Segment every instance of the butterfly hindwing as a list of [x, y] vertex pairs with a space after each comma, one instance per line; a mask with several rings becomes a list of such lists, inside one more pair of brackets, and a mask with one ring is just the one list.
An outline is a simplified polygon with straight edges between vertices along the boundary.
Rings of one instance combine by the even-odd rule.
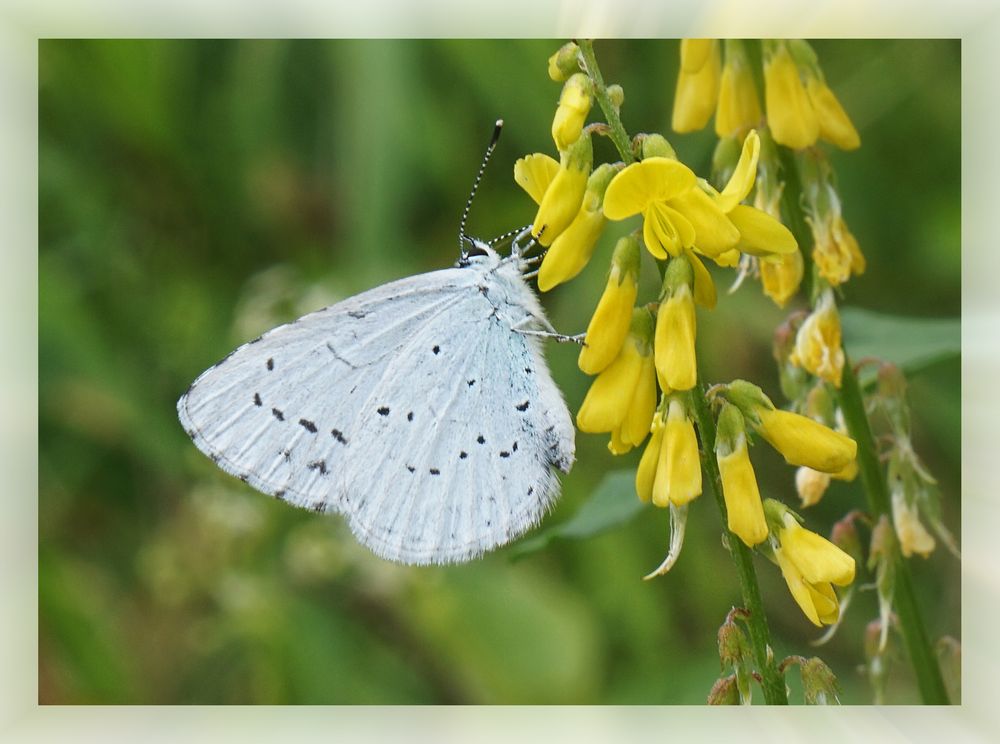
[[539, 522], [557, 495], [558, 482], [552, 471], [553, 465], [567, 470], [573, 458], [572, 426], [562, 400], [550, 376], [536, 339], [511, 330], [511, 316], [524, 310], [515, 305], [497, 308], [491, 292], [471, 292], [447, 314], [426, 325], [389, 365], [382, 381], [372, 392], [359, 420], [359, 433], [364, 442], [378, 442], [379, 461], [369, 458], [352, 461], [347, 472], [348, 520], [358, 539], [380, 556], [409, 563], [448, 562], [466, 560], [513, 539]]

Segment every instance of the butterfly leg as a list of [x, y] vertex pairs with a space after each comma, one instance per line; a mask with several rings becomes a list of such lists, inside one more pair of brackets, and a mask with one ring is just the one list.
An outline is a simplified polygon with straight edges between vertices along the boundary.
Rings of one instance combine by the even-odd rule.
[[[560, 343], [575, 343], [583, 345], [586, 334], [568, 335], [558, 333], [546, 320], [540, 319], [533, 315], [529, 315], [512, 326], [512, 330], [523, 335], [553, 340]], [[540, 329], [529, 327], [532, 325], [538, 325], [540, 324], [544, 327]]]

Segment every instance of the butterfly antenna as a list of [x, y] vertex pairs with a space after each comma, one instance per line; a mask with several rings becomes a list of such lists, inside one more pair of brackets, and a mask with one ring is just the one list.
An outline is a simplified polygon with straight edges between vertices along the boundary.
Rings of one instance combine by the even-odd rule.
[[467, 254], [465, 245], [469, 240], [466, 235], [465, 230], [472, 202], [476, 194], [486, 167], [497, 144], [502, 129], [503, 123], [503, 119], [498, 119], [495, 124], [495, 128], [476, 177], [462, 215], [459, 233], [459, 245], [461, 254], [464, 258]]

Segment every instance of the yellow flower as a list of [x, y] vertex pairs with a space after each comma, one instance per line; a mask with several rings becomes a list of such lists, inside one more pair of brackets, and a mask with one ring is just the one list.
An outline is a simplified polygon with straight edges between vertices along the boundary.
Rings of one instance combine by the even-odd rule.
[[715, 109], [719, 86], [720, 70], [720, 57], [717, 39], [682, 39], [680, 46], [680, 64], [672, 116], [672, 128], [679, 133], [685, 133], [702, 129], [707, 123]]
[[779, 409], [760, 406], [755, 412], [759, 420], [757, 430], [768, 443], [781, 453], [789, 464], [808, 467], [826, 473], [835, 473], [847, 467], [856, 458], [857, 446], [855, 441], [805, 416]]
[[819, 137], [831, 143], [844, 150], [852, 150], [860, 147], [860, 136], [849, 117], [842, 107], [839, 101], [821, 77], [811, 76], [807, 79], [807, 91], [809, 99], [816, 113], [819, 127]]
[[655, 258], [664, 259], [685, 253], [693, 257], [692, 249], [717, 260], [733, 248], [755, 255], [792, 252], [797, 246], [794, 237], [781, 223], [753, 207], [740, 205], [753, 186], [761, 142], [756, 132], [750, 132], [745, 139], [741, 155], [733, 174], [721, 193], [699, 183], [691, 170], [674, 159], [654, 156], [628, 166], [613, 178], [605, 193], [604, 210], [608, 219], [621, 220], [638, 213], [643, 215], [643, 236], [646, 247]]
[[841, 343], [841, 325], [832, 290], [827, 289], [821, 296], [815, 308], [802, 324], [797, 332], [795, 346], [789, 357], [789, 361], [839, 388], [841, 384], [842, 375], [845, 358]]
[[647, 502], [651, 500], [659, 458], [659, 455], [664, 437], [665, 425], [661, 413], [656, 410], [651, 425], [651, 436], [640, 460], [636, 473], [636, 492], [641, 501]]
[[768, 534], [768, 528], [754, 471], [749, 457], [742, 415], [734, 405], [725, 404], [719, 418], [719, 426], [716, 444], [716, 455], [722, 482], [724, 500], [726, 504], [728, 529], [735, 534], [747, 545], [751, 547], [765, 540]]
[[593, 158], [590, 134], [584, 134], [567, 149], [561, 152], [559, 165], [550, 157], [536, 153], [517, 160], [514, 167], [514, 179], [539, 205], [532, 227], [532, 233], [541, 245], [548, 246], [571, 224], [578, 214], [586, 191]]
[[656, 407], [656, 398], [657, 392], [655, 370], [653, 360], [652, 349], [646, 346], [646, 353], [642, 355], [642, 365], [635, 388], [624, 418], [619, 426], [611, 432], [611, 440], [608, 446], [613, 455], [623, 455], [643, 442], [650, 430], [651, 423]]
[[785, 511], [777, 537], [779, 546], [774, 549], [775, 557], [793, 597], [809, 620], [817, 626], [835, 623], [839, 616], [839, 604], [832, 585], [847, 586], [855, 579], [855, 561], [851, 556], [823, 537], [802, 527], [791, 513]]
[[593, 83], [585, 73], [575, 73], [565, 83], [561, 93], [557, 110], [552, 123], [552, 135], [557, 148], [561, 151], [566, 149], [580, 137], [584, 123], [592, 105]]
[[774, 301], [778, 306], [783, 308], [796, 293], [801, 283], [804, 273], [804, 262], [801, 251], [797, 250], [768, 260], [761, 260], [760, 265], [761, 282], [764, 293]]
[[832, 188], [828, 188], [828, 195], [832, 203], [826, 214], [816, 219], [807, 217], [814, 237], [813, 259], [822, 277], [834, 286], [838, 286], [853, 274], [859, 275], [865, 272], [866, 262], [856, 239], [841, 216], [839, 200]]
[[[577, 415], [577, 427], [585, 433], [613, 432], [627, 423], [626, 429], [618, 434], [622, 444], [639, 444], [648, 432], [655, 405], [655, 383], [651, 366], [652, 351], [650, 341], [652, 333], [652, 319], [648, 310], [637, 307], [633, 313], [630, 332], [615, 360], [597, 376], [591, 386]], [[648, 401], [648, 387], [650, 382], [654, 382], [653, 401], [651, 406]]]
[[630, 328], [633, 308], [638, 292], [638, 277], [640, 262], [640, 250], [637, 239], [630, 235], [620, 239], [616, 245], [606, 287], [587, 328], [584, 344], [578, 359], [578, 366], [585, 374], [594, 375], [604, 370], [617, 356]]
[[670, 505], [681, 506], [688, 503], [702, 493], [702, 478], [697, 439], [692, 421], [686, 414], [683, 404], [677, 398], [672, 398], [669, 403], [667, 419], [656, 462], [656, 469], [651, 492], [652, 501], [656, 506], [665, 507]]
[[796, 489], [803, 507], [813, 506], [821, 500], [831, 481], [831, 475], [805, 467], [800, 467], [796, 472]]
[[926, 529], [920, 521], [918, 509], [908, 503], [901, 481], [895, 479], [891, 486], [891, 501], [893, 522], [903, 556], [909, 557], [916, 553], [926, 558], [936, 547], [935, 539]]
[[722, 70], [715, 124], [715, 132], [720, 138], [735, 135], [741, 135], [756, 126], [762, 118], [762, 114], [755, 84], [741, 42], [737, 40], [726, 40], [726, 59]]
[[765, 84], [765, 100], [767, 120], [775, 141], [794, 149], [800, 149], [814, 145], [820, 131], [818, 118], [800, 76], [799, 68], [783, 41], [775, 41], [770, 49], [770, 54], [766, 56], [764, 68]]
[[613, 175], [619, 170], [619, 166], [603, 163], [589, 177], [585, 194], [577, 214], [568, 227], [555, 238], [545, 256], [540, 267], [537, 281], [539, 290], [545, 292], [575, 277], [588, 263], [606, 223], [602, 208], [604, 192]]

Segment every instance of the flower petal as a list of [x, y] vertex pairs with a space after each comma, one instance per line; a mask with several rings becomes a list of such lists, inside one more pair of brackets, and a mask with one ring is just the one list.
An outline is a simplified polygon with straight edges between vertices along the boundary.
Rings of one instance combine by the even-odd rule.
[[716, 204], [711, 197], [699, 188], [691, 188], [670, 200], [668, 205], [683, 214], [694, 228], [695, 234], [694, 246], [702, 253], [712, 257], [736, 246], [739, 240], [740, 233], [722, 210]]
[[716, 199], [716, 203], [722, 211], [728, 213], [748, 195], [753, 185], [756, 174], [760, 148], [760, 140], [755, 130], [751, 131], [744, 140], [741, 156], [733, 173], [722, 192]]
[[740, 239], [737, 247], [743, 252], [756, 256], [766, 256], [772, 254], [793, 254], [798, 248], [797, 242], [789, 229], [780, 222], [761, 210], [745, 205], [737, 205], [727, 215], [740, 234]]
[[604, 199], [604, 210], [607, 217], [613, 220], [621, 220], [643, 211], [652, 201], [665, 201], [691, 188], [695, 182], [694, 173], [678, 161], [663, 157], [651, 157], [627, 167], [615, 176], [608, 186]]
[[559, 163], [549, 156], [541, 153], [535, 153], [516, 160], [514, 167], [514, 178], [516, 183], [523, 188], [536, 203], [540, 204], [545, 193], [556, 174], [559, 168]]
[[696, 303], [707, 309], [713, 309], [717, 301], [716, 289], [711, 275], [702, 262], [694, 252], [689, 250], [685, 252], [692, 266], [694, 277], [693, 297]]

